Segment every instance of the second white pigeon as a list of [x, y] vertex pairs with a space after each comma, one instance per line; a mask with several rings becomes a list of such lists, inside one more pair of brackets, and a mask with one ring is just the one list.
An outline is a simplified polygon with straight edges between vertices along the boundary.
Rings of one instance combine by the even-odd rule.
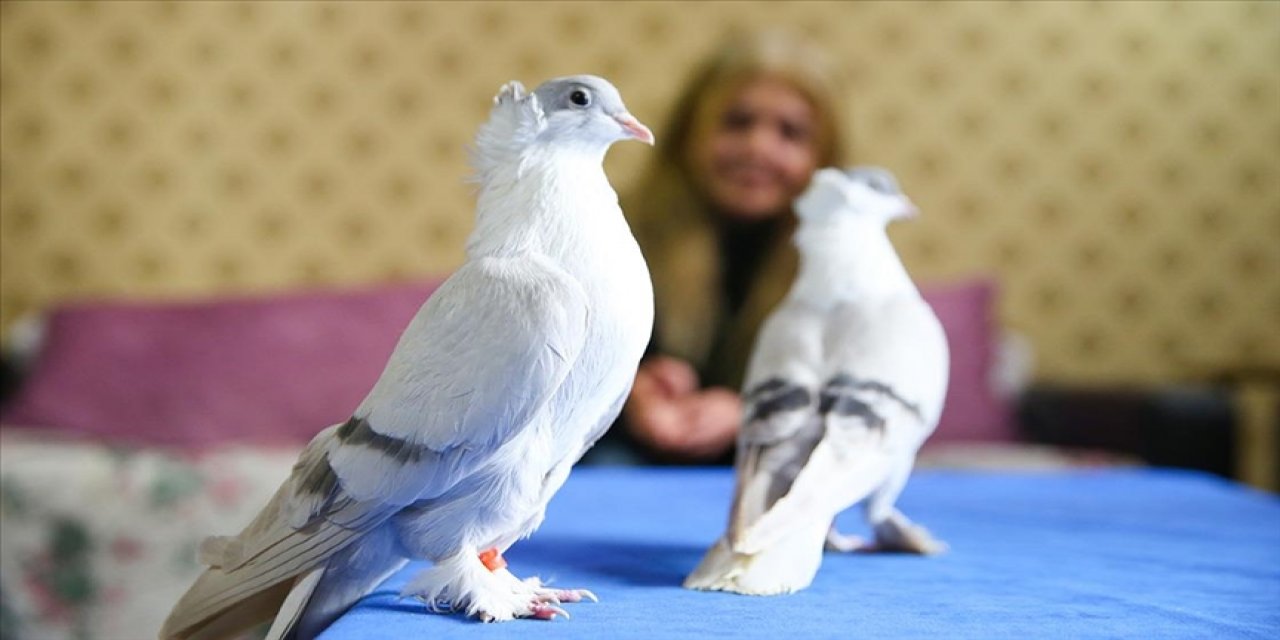
[[330, 426], [313, 439], [274, 498], [240, 535], [206, 539], [200, 554], [208, 568], [175, 606], [160, 634], [165, 639], [229, 637], [274, 615], [270, 638], [312, 638], [410, 558], [434, 563], [406, 586], [405, 594], [489, 621], [562, 616], [561, 603], [595, 597], [586, 590], [546, 588], [535, 579], [520, 580], [505, 567], [501, 552], [539, 527], [549, 500], [565, 481], [572, 466], [614, 420], [626, 398], [653, 325], [652, 290], [647, 268], [601, 165], [607, 149], [617, 140], [634, 139], [653, 144], [652, 133], [628, 113], [615, 87], [597, 76], [575, 76], [550, 80], [529, 94], [516, 82], [503, 87], [477, 137], [472, 157], [479, 189], [474, 231], [467, 242], [467, 260], [425, 303], [402, 336], [378, 382], [346, 423]]
[[[937, 426], [948, 382], [949, 352], [942, 326], [904, 268], [885, 231], [888, 222], [917, 213], [888, 171], [869, 168], [820, 170], [795, 204], [800, 223], [794, 239], [801, 256], [800, 271], [788, 295], [763, 325], [751, 358], [744, 387], [745, 415], [737, 450], [737, 483], [728, 529], [683, 584], [688, 588], [766, 595], [794, 592], [810, 585], [821, 564], [824, 548], [843, 551], [879, 549], [934, 554], [946, 547], [894, 507], [912, 471], [917, 450]], [[835, 515], [861, 501], [875, 538], [870, 544], [838, 533], [833, 526]]]

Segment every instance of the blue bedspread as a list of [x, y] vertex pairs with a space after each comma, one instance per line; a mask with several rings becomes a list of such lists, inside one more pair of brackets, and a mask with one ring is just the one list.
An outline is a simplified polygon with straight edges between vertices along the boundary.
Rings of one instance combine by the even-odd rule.
[[[1063, 473], [971, 473], [928, 471], [916, 473], [899, 503], [903, 511], [951, 545], [951, 552], [939, 557], [828, 554], [812, 587], [798, 594], [766, 598], [682, 590], [680, 582], [722, 530], [733, 485], [729, 469], [584, 468], [576, 470], [549, 508], [545, 525], [531, 539], [516, 544], [507, 555], [513, 573], [551, 578], [556, 586], [593, 589], [602, 602], [566, 605], [573, 619], [483, 625], [455, 615], [431, 615], [417, 600], [397, 598], [398, 591], [423, 564], [413, 563], [387, 581], [323, 634], [322, 640], [381, 638], [582, 638], [599, 639], [684, 637], [797, 638], [1280, 638], [1280, 499], [1208, 475], [1164, 470], [1110, 470]], [[840, 516], [844, 531], [863, 531], [858, 510]]]

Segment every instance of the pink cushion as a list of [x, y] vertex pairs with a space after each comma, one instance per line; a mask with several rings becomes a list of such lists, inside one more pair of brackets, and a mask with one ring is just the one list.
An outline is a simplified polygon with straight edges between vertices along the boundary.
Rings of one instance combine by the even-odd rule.
[[233, 443], [304, 443], [323, 427], [346, 420], [379, 376], [401, 332], [439, 281], [348, 291], [330, 291], [270, 297], [183, 303], [85, 303], [62, 308], [51, 315], [43, 348], [29, 379], [0, 417], [4, 424], [53, 427], [109, 441], [186, 446]]
[[[86, 303], [60, 309], [51, 316], [45, 345], [30, 378], [0, 417], [4, 424], [53, 427], [110, 441], [187, 446], [234, 443], [303, 443], [322, 428], [346, 419], [378, 377], [403, 328], [440, 281], [368, 289], [192, 303]], [[951, 375], [945, 410], [931, 443], [1015, 440], [1010, 407], [993, 393], [990, 383], [996, 344], [995, 284], [983, 280], [927, 287], [922, 291], [941, 319], [951, 348]]]
[[922, 295], [932, 305], [942, 324], [950, 347], [950, 378], [945, 407], [937, 429], [928, 443], [933, 444], [962, 441], [1011, 441], [1016, 439], [1011, 409], [994, 391], [991, 383], [998, 337], [998, 324], [995, 305], [997, 294], [996, 284], [989, 280], [975, 280], [967, 282], [922, 287]]

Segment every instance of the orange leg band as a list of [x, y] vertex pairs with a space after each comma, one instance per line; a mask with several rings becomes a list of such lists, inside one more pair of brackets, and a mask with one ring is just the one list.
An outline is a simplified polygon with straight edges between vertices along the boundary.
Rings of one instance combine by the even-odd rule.
[[506, 567], [507, 563], [497, 548], [489, 548], [479, 553], [479, 558], [482, 564], [492, 572]]

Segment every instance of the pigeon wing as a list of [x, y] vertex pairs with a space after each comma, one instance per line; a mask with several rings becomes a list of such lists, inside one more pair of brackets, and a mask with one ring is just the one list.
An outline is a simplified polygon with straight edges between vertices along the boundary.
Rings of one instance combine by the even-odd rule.
[[743, 426], [739, 437], [736, 467], [737, 482], [728, 535], [732, 541], [747, 526], [758, 518], [785, 492], [814, 445], [818, 428], [815, 411], [820, 372], [822, 368], [821, 339], [822, 317], [820, 311], [795, 303], [786, 303], [770, 316], [762, 328], [753, 352], [744, 389], [745, 412]]
[[303, 452], [291, 475], [264, 510], [238, 536], [209, 538], [201, 545], [201, 559], [211, 567], [186, 593], [166, 623], [164, 637], [176, 636], [316, 566], [414, 500], [440, 494], [479, 465], [520, 430], [529, 426], [563, 381], [584, 343], [587, 313], [586, 298], [579, 284], [557, 267], [542, 259], [486, 258], [464, 265], [429, 299], [405, 331], [381, 378], [349, 422], [323, 430]]
[[465, 265], [431, 297], [403, 335], [382, 376], [346, 426], [340, 429], [327, 457], [345, 493], [356, 499], [403, 504], [439, 495], [476, 468], [517, 433], [533, 424], [569, 373], [585, 342], [588, 312], [586, 295], [578, 282], [547, 259], [487, 257]]

